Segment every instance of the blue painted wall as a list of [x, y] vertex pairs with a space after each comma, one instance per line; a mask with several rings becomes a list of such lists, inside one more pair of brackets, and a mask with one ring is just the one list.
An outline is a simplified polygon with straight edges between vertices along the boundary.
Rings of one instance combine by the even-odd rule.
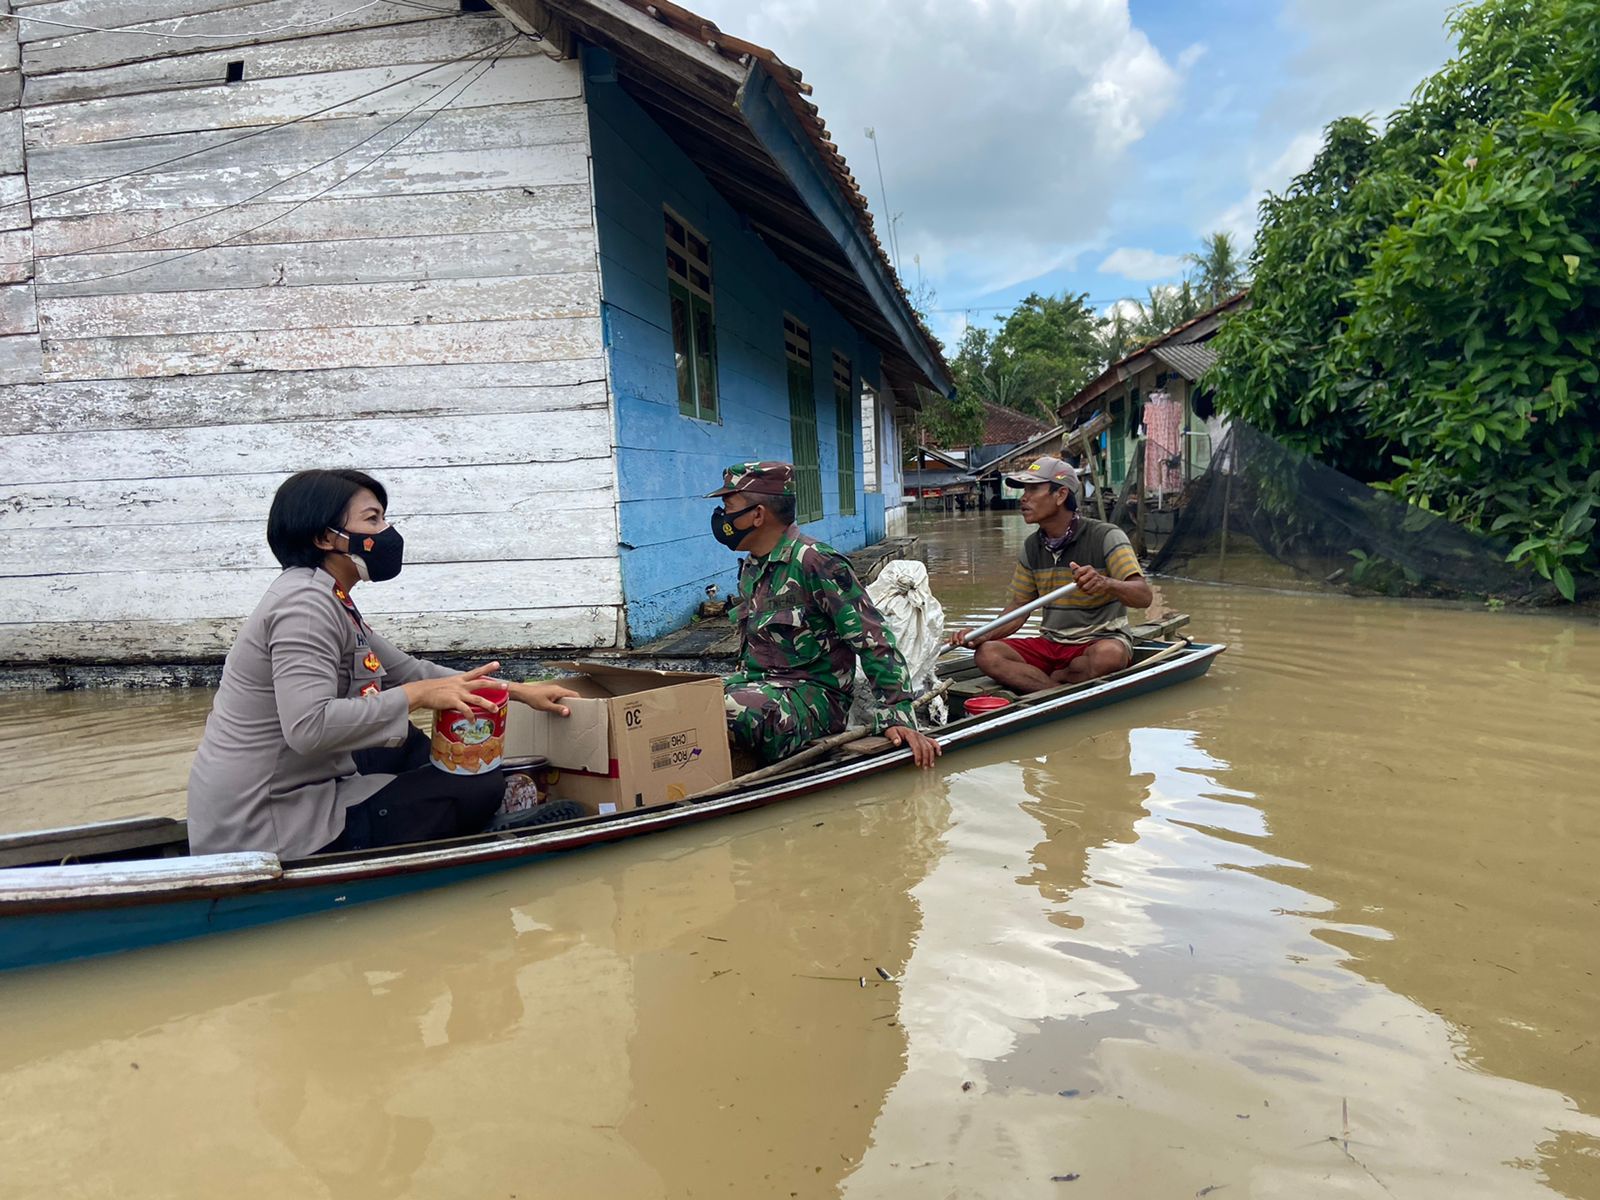
[[[711, 539], [709, 525], [714, 502], [704, 498], [730, 463], [749, 460], [792, 460], [783, 323], [785, 311], [810, 326], [824, 518], [804, 526], [805, 532], [844, 551], [867, 544], [858, 402], [851, 405], [856, 453], [854, 514], [839, 516], [837, 434], [831, 365], [834, 350], [850, 357], [857, 380], [878, 381], [877, 351], [806, 282], [778, 260], [663, 131], [612, 80], [606, 55], [589, 50], [584, 57], [600, 257], [603, 323], [616, 409], [621, 520], [621, 567], [630, 639], [636, 644], [688, 624], [709, 582], [726, 592], [735, 586], [739, 558]], [[670, 332], [663, 224], [663, 206], [669, 206], [708, 239], [711, 247], [721, 420], [715, 424], [680, 415]]]

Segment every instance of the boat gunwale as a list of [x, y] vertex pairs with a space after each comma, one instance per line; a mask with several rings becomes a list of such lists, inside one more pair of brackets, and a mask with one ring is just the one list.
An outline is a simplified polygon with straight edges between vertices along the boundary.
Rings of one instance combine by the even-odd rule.
[[[756, 787], [701, 801], [688, 800], [631, 811], [600, 822], [592, 818], [560, 829], [479, 834], [444, 845], [335, 862], [307, 859], [289, 860], [275, 879], [239, 881], [215, 880], [198, 887], [106, 892], [80, 896], [30, 896], [23, 891], [0, 897], [0, 917], [130, 907], [236, 895], [283, 892], [302, 888], [368, 881], [543, 856], [624, 839], [717, 816], [756, 808], [839, 784], [876, 775], [910, 760], [911, 749], [903, 748], [843, 762], [794, 778], [779, 776]], [[965, 718], [939, 731], [937, 739], [946, 750], [1024, 727], [1081, 705], [1209, 661], [1227, 649], [1224, 643], [1188, 642], [1183, 653], [1146, 670], [1134, 670], [1035, 704], [1017, 704], [977, 718]]]

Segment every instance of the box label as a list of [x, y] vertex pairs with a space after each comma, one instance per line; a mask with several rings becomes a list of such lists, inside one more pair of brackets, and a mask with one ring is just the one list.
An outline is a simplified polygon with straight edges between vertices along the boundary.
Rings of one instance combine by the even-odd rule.
[[651, 771], [682, 769], [694, 763], [701, 753], [696, 728], [658, 736], [652, 739], [649, 745]]

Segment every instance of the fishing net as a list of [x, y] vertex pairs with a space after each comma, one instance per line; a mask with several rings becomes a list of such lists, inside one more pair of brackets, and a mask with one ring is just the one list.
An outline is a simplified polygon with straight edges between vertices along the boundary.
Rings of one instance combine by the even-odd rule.
[[1507, 564], [1508, 544], [1471, 531], [1345, 475], [1235, 420], [1213, 449], [1207, 469], [1185, 487], [1170, 535], [1148, 537], [1147, 564], [1149, 571], [1198, 579], [1276, 585], [1320, 586], [1393, 595], [1448, 597], [1493, 597], [1510, 601], [1536, 602], [1555, 598], [1554, 588], [1530, 571]]

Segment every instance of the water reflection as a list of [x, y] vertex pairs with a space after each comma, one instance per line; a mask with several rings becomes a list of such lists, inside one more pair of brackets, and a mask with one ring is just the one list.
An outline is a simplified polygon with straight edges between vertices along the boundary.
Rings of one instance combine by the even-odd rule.
[[0, 761], [8, 768], [0, 773], [0, 833], [138, 816], [184, 816], [188, 768], [211, 705], [210, 689], [140, 692], [0, 693]]
[[[0, 980], [8, 1032], [0, 1048], [0, 1102], [11, 1115], [0, 1140], [6, 1196], [261, 1194], [370, 1197], [459, 1194], [565, 1196], [683, 1196], [708, 1188], [745, 1195], [753, 1180], [771, 1180], [775, 1193], [826, 1194], [855, 1163], [906, 1048], [892, 988], [874, 970], [902, 971], [919, 919], [910, 888], [925, 872], [947, 818], [943, 783], [910, 773], [893, 790], [850, 793], [660, 838], [649, 849], [623, 846], [343, 915], [17, 975]], [[203, 1117], [208, 1137], [174, 1139], [175, 1126]], [[80, 1163], [65, 1185], [55, 1163]]]
[[[769, 811], [572, 857], [365, 911], [0, 979], [0, 1196], [627, 1196], [1066, 1196], [1084, 1197], [1357, 1195], [1600, 1198], [1600, 1037], [1592, 1034], [1594, 980], [1600, 976], [1600, 824], [1590, 748], [1600, 721], [1600, 628], [1568, 619], [1162, 582], [1166, 603], [1194, 614], [1193, 634], [1232, 644], [1208, 679], [947, 758], [931, 777], [906, 772]], [[0, 697], [0, 828], [180, 809], [182, 782], [208, 695]], [[981, 513], [922, 526], [937, 590], [956, 622], [996, 611], [1025, 529], [1012, 517]], [[84, 732], [39, 749], [40, 723]]]
[[[874, 1131], [874, 1147], [846, 1187], [854, 1195], [963, 1194], [963, 1181], [985, 1180], [984, 1196], [1045, 1194], [1067, 1174], [1085, 1196], [1192, 1194], [1221, 1185], [1260, 1195], [1345, 1194], [1500, 1197], [1533, 1193], [1540, 1175], [1584, 1196], [1582, 1140], [1600, 1129], [1558, 1092], [1475, 1071], [1459, 1027], [1349, 968], [1335, 940], [1382, 946], [1398, 940], [1379, 924], [1337, 920], [1337, 906], [1276, 875], [1312, 882], [1316, 872], [1279, 854], [1256, 796], [1229, 785], [1230, 765], [1207, 752], [1192, 729], [1136, 728], [1125, 735], [1110, 730], [1017, 764], [994, 762], [958, 777], [947, 854], [915, 892], [924, 907], [924, 929], [904, 980], [909, 1063]], [[1030, 842], [1032, 870], [1019, 876], [1009, 858]], [[1098, 814], [1091, 833], [1080, 818], [1089, 809]]]

